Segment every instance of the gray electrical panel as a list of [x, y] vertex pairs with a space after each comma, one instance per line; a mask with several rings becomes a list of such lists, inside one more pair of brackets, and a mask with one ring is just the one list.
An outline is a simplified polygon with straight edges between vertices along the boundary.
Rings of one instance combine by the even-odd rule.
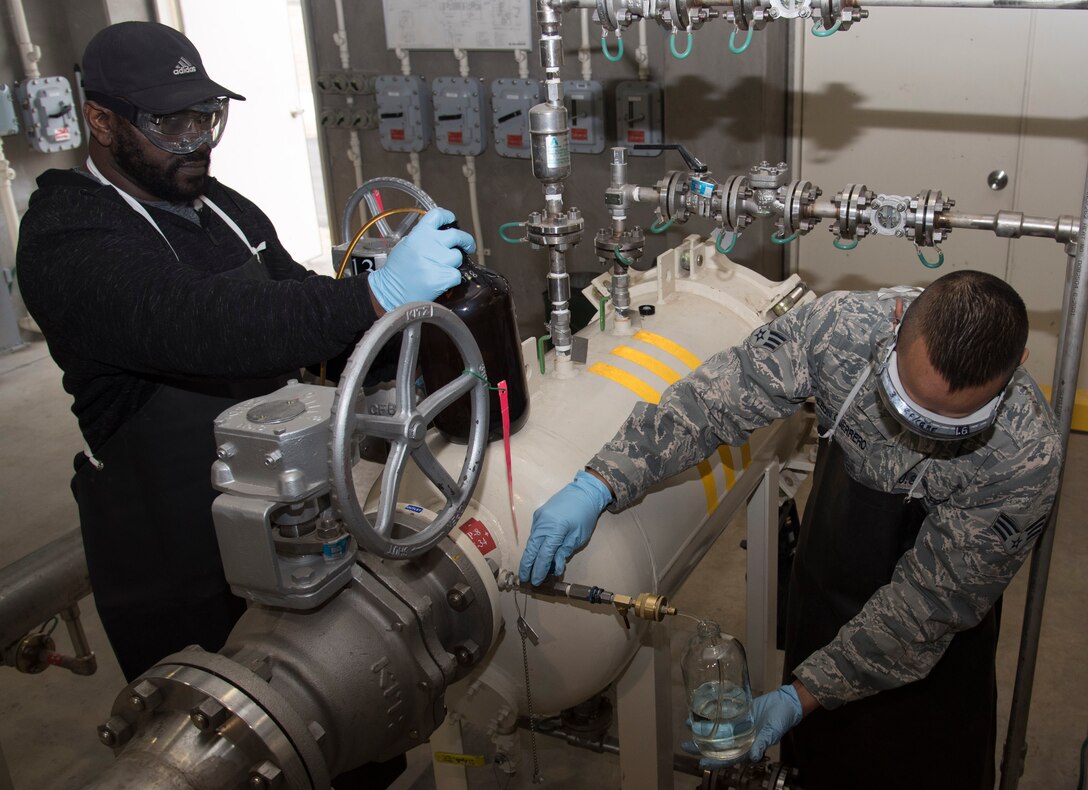
[[15, 108], [15, 104], [10, 87], [5, 84], [0, 86], [0, 136], [6, 136], [16, 134], [20, 129], [18, 122], [18, 116]]
[[530, 109], [542, 100], [542, 86], [538, 80], [501, 78], [492, 82], [491, 89], [492, 126], [495, 150], [500, 156], [512, 158], [530, 159], [530, 138], [528, 121]]
[[31, 147], [40, 152], [49, 153], [76, 148], [81, 145], [81, 132], [78, 124], [76, 106], [68, 80], [63, 76], [32, 78], [18, 85], [18, 99], [22, 113], [26, 133]]
[[570, 129], [570, 149], [572, 153], [597, 154], [603, 152], [606, 146], [605, 131], [605, 109], [603, 85], [597, 81], [566, 80], [564, 84], [564, 100], [568, 110]]
[[384, 150], [392, 152], [421, 152], [432, 143], [434, 134], [431, 92], [425, 79], [420, 76], [378, 76], [375, 83], [380, 141]]
[[658, 83], [646, 81], [627, 81], [616, 84], [616, 119], [618, 144], [629, 147], [629, 155], [642, 156], [660, 156], [661, 150], [641, 150], [630, 147], [636, 144], [660, 144], [664, 142], [662, 89]]
[[476, 78], [460, 77], [439, 77], [432, 82], [432, 95], [435, 124], [435, 145], [441, 153], [473, 156], [482, 154], [487, 144], [487, 125], [484, 118], [485, 98], [482, 81]]

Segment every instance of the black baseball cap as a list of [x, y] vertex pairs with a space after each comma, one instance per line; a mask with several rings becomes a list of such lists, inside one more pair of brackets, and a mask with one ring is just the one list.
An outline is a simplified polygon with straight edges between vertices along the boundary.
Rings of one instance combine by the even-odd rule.
[[188, 38], [174, 29], [160, 23], [132, 21], [114, 24], [98, 32], [87, 45], [82, 60], [84, 90], [93, 101], [97, 95], [119, 98], [140, 109], [153, 113], [167, 113], [176, 112], [208, 100], [223, 97], [243, 101], [245, 97], [231, 91], [211, 80], [205, 71], [199, 52]]

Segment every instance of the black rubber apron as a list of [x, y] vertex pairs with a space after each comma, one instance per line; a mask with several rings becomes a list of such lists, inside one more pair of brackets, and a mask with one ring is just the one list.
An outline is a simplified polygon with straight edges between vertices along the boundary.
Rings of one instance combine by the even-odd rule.
[[[76, 498], [92, 588], [99, 616], [126, 678], [132, 680], [165, 656], [195, 643], [213, 652], [221, 647], [246, 604], [231, 593], [225, 580], [211, 516], [211, 503], [217, 494], [210, 485], [210, 468], [215, 459], [214, 418], [239, 401], [271, 392], [283, 384], [285, 378], [238, 381], [163, 381], [148, 401], [89, 458], [86, 454], [76, 455], [72, 488]], [[238, 279], [269, 279], [268, 270], [258, 255], [263, 243], [253, 248], [240, 229], [215, 206], [206, 201], [252, 252], [244, 264], [221, 275]], [[119, 194], [162, 235], [161, 231], [142, 206], [118, 189]], [[88, 159], [88, 168], [103, 184], [109, 184]]]
[[[994, 663], [1001, 601], [976, 627], [956, 635], [944, 655], [926, 679], [830, 710], [820, 709], [806, 717], [783, 741], [783, 760], [801, 770], [799, 785], [807, 790], [924, 790], [993, 788], [995, 778], [996, 688]], [[786, 631], [785, 682], [793, 682], [792, 669], [833, 639], [841, 626], [857, 614], [875, 591], [889, 582], [899, 557], [913, 546], [926, 512], [918, 500], [906, 501], [902, 493], [881, 493], [854, 481], [846, 472], [842, 450], [834, 440], [822, 440], [791, 576]]]

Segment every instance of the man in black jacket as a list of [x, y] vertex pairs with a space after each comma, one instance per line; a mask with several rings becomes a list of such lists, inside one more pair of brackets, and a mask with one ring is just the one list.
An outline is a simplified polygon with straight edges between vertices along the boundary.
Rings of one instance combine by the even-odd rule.
[[294, 262], [278, 240], [271, 222], [253, 203], [209, 176], [210, 151], [221, 137], [230, 101], [244, 98], [209, 80], [196, 49], [183, 35], [163, 25], [130, 21], [104, 29], [89, 42], [83, 61], [89, 153], [85, 168], [43, 173], [21, 226], [17, 259], [23, 296], [63, 374], [87, 447], [76, 459], [73, 483], [97, 608], [126, 678], [133, 679], [165, 655], [194, 643], [217, 651], [245, 606], [226, 586], [211, 518], [210, 466], [216, 458], [212, 419], [238, 401], [273, 391], [300, 367], [340, 355], [385, 311], [409, 301], [432, 299], [460, 281], [461, 250], [474, 252], [474, 239], [459, 230], [440, 230], [455, 219], [450, 212], [436, 208], [391, 252], [387, 265], [373, 275], [339, 280], [315, 275]]

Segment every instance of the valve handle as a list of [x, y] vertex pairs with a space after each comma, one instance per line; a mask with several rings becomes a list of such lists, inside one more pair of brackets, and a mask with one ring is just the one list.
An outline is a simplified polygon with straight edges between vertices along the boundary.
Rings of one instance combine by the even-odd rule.
[[[480, 475], [487, 441], [489, 401], [481, 352], [466, 325], [450, 310], [431, 302], [413, 302], [389, 311], [370, 328], [352, 354], [340, 379], [331, 412], [332, 427], [329, 451], [330, 480], [334, 504], [341, 519], [361, 546], [382, 557], [402, 559], [417, 556], [429, 550], [453, 528], [467, 506]], [[419, 532], [402, 535], [395, 532], [394, 518], [400, 483], [410, 457], [447, 500], [434, 521]], [[416, 372], [423, 324], [430, 324], [449, 336], [464, 362], [465, 372], [417, 403], [415, 390]], [[454, 479], [439, 462], [425, 440], [428, 426], [436, 415], [467, 394], [471, 397], [471, 414], [466, 453], [458, 479]], [[364, 512], [355, 489], [353, 475], [358, 439], [366, 434], [389, 440], [391, 449], [383, 476], [375, 521], [371, 522]], [[395, 384], [396, 405], [393, 415], [373, 415], [366, 412], [362, 386], [380, 351], [397, 336], [402, 335]]]
[[648, 144], [635, 144], [631, 147], [636, 150], [677, 150], [683, 159], [689, 170], [700, 174], [707, 173], [710, 168], [700, 160], [681, 144]]

